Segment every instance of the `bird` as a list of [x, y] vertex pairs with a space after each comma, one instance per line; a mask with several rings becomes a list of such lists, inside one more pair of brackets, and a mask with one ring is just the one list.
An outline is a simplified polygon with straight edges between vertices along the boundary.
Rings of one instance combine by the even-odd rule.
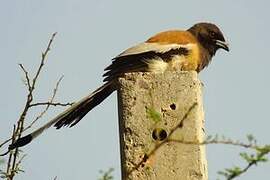
[[38, 129], [27, 135], [16, 140], [13, 144], [9, 145], [9, 150], [11, 150], [25, 145], [29, 143], [47, 129], [53, 125], [57, 129], [67, 126], [72, 127], [78, 123], [86, 114], [103, 101], [117, 89], [117, 79], [126, 73], [135, 72], [165, 73], [169, 71], [193, 71], [200, 72], [209, 65], [209, 64], [219, 48], [229, 52], [229, 46], [218, 26], [212, 23], [206, 22], [200, 22], [185, 30], [169, 30], [158, 33], [148, 39], [144, 42], [138, 44], [124, 51], [113, 59], [110, 65], [105, 69], [103, 85], [65, 110], [54, 118]]

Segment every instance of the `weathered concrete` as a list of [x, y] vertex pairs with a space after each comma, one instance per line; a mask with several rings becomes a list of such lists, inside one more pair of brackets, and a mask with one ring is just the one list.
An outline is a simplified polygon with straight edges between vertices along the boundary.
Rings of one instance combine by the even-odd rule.
[[[207, 180], [207, 163], [205, 157], [205, 147], [195, 144], [204, 140], [204, 117], [202, 103], [201, 84], [197, 77], [197, 72], [167, 72], [163, 74], [143, 73], [134, 73], [126, 74], [124, 78], [119, 78], [119, 89], [118, 93], [119, 109], [119, 119], [120, 139], [122, 167], [122, 179], [141, 180]], [[180, 142], [187, 142], [192, 144], [185, 144]], [[187, 114], [187, 118], [182, 118]]]

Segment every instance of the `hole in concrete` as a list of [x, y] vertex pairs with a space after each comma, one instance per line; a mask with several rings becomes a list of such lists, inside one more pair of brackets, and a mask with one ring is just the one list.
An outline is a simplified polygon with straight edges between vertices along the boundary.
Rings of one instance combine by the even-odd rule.
[[161, 130], [159, 134], [159, 138], [161, 141], [167, 138], [167, 132], [165, 130]]
[[164, 129], [160, 128], [157, 128], [153, 130], [152, 134], [152, 138], [157, 141], [162, 141], [167, 138], [167, 133]]
[[170, 105], [170, 107], [173, 111], [174, 110], [176, 109], [176, 105], [174, 103]]
[[156, 134], [156, 128], [152, 133], [152, 137], [154, 140], [158, 140], [158, 138]]

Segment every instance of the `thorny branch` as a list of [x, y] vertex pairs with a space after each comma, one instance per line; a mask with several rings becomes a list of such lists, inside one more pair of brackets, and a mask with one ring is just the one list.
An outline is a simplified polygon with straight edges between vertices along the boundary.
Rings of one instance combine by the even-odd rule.
[[[52, 95], [49, 101], [45, 102], [42, 102], [32, 103], [34, 98], [33, 99], [33, 94], [36, 87], [36, 84], [40, 75], [48, 54], [51, 48], [51, 46], [56, 35], [56, 33], [53, 33], [45, 50], [42, 54], [41, 56], [41, 60], [36, 72], [31, 80], [29, 73], [26, 69], [22, 64], [19, 64], [19, 66], [22, 70], [24, 74], [27, 88], [28, 92], [24, 108], [18, 120], [16, 125], [14, 125], [13, 130], [12, 137], [8, 139], [0, 144], [0, 148], [4, 145], [10, 141], [14, 142], [19, 138], [20, 138], [23, 132], [28, 129], [32, 127], [32, 125], [36, 123], [48, 110], [50, 106], [68, 106], [73, 104], [71, 103], [59, 103], [54, 102], [54, 101], [58, 87], [63, 77], [60, 78], [57, 82]], [[14, 150], [9, 151], [5, 154], [9, 153], [6, 172], [1, 172], [2, 177], [6, 178], [8, 180], [13, 180], [15, 174], [22, 170], [20, 169], [20, 165], [25, 155], [19, 157], [20, 152], [18, 148]], [[34, 107], [38, 107], [36, 106], [45, 106], [45, 109], [26, 127], [24, 127], [25, 121], [26, 116], [30, 108]]]

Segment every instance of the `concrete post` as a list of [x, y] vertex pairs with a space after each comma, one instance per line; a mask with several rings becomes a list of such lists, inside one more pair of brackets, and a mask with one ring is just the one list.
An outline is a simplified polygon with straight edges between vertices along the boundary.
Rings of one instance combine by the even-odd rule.
[[197, 143], [204, 141], [204, 118], [202, 102], [201, 85], [196, 72], [183, 72], [167, 72], [162, 74], [144, 73], [130, 73], [119, 79], [119, 88], [118, 92], [119, 110], [120, 148], [121, 153], [122, 179], [139, 180], [207, 180], [207, 164], [205, 156], [205, 147]]

